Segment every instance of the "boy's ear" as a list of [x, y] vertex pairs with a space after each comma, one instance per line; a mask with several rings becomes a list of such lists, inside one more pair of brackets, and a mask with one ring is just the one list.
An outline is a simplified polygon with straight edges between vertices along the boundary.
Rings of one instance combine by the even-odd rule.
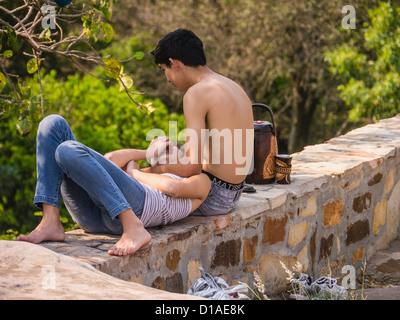
[[169, 60], [171, 67], [175, 65], [176, 64], [175, 61], [177, 60], [170, 58], [169, 59]]
[[180, 68], [180, 67], [182, 64], [182, 62], [178, 60], [170, 58], [169, 59], [171, 66], [171, 67]]

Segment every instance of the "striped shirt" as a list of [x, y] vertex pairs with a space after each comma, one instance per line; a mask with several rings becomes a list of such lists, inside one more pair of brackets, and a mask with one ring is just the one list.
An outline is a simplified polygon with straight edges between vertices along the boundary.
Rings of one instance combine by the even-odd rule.
[[[186, 198], [173, 198], [152, 187], [145, 184], [141, 183], [144, 188], [146, 193], [143, 211], [140, 219], [145, 227], [152, 227], [169, 224], [184, 218], [190, 214], [192, 207], [191, 200]], [[165, 173], [165, 175], [178, 180], [186, 179], [173, 174]]]

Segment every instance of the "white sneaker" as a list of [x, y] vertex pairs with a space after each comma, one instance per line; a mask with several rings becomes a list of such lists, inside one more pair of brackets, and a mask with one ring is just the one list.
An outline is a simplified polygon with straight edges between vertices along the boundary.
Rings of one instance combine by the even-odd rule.
[[308, 300], [310, 293], [312, 281], [312, 279], [308, 274], [302, 273], [301, 273], [298, 278], [294, 279], [292, 283], [293, 288], [294, 292], [289, 296], [291, 299], [300, 300]]
[[319, 278], [311, 284], [310, 289], [317, 295], [315, 296], [324, 299], [333, 299], [342, 300], [347, 298], [347, 292], [345, 288], [337, 284], [337, 279], [325, 276]]

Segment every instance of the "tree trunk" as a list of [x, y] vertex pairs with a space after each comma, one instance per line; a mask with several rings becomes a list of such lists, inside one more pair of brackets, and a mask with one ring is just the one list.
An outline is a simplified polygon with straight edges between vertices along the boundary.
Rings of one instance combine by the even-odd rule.
[[292, 124], [289, 137], [288, 148], [288, 152], [289, 154], [300, 151], [308, 144], [309, 138], [310, 126], [312, 125], [313, 117], [315, 111], [317, 106], [318, 100], [314, 98], [311, 91], [300, 88], [293, 88], [294, 94], [292, 114]]

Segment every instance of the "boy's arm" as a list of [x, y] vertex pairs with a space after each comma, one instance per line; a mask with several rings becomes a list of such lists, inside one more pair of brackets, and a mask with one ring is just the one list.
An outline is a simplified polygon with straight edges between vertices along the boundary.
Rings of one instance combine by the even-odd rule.
[[201, 98], [197, 93], [190, 92], [188, 91], [183, 100], [184, 106], [184, 114], [186, 122], [186, 131], [185, 154], [182, 159], [178, 159], [178, 163], [174, 164], [170, 164], [156, 165], [149, 168], [141, 169], [145, 172], [156, 173], [172, 173], [183, 177], [187, 177], [201, 173], [202, 163], [201, 154], [202, 154], [204, 139], [202, 136], [206, 127], [205, 121], [207, 113], [207, 109]]

